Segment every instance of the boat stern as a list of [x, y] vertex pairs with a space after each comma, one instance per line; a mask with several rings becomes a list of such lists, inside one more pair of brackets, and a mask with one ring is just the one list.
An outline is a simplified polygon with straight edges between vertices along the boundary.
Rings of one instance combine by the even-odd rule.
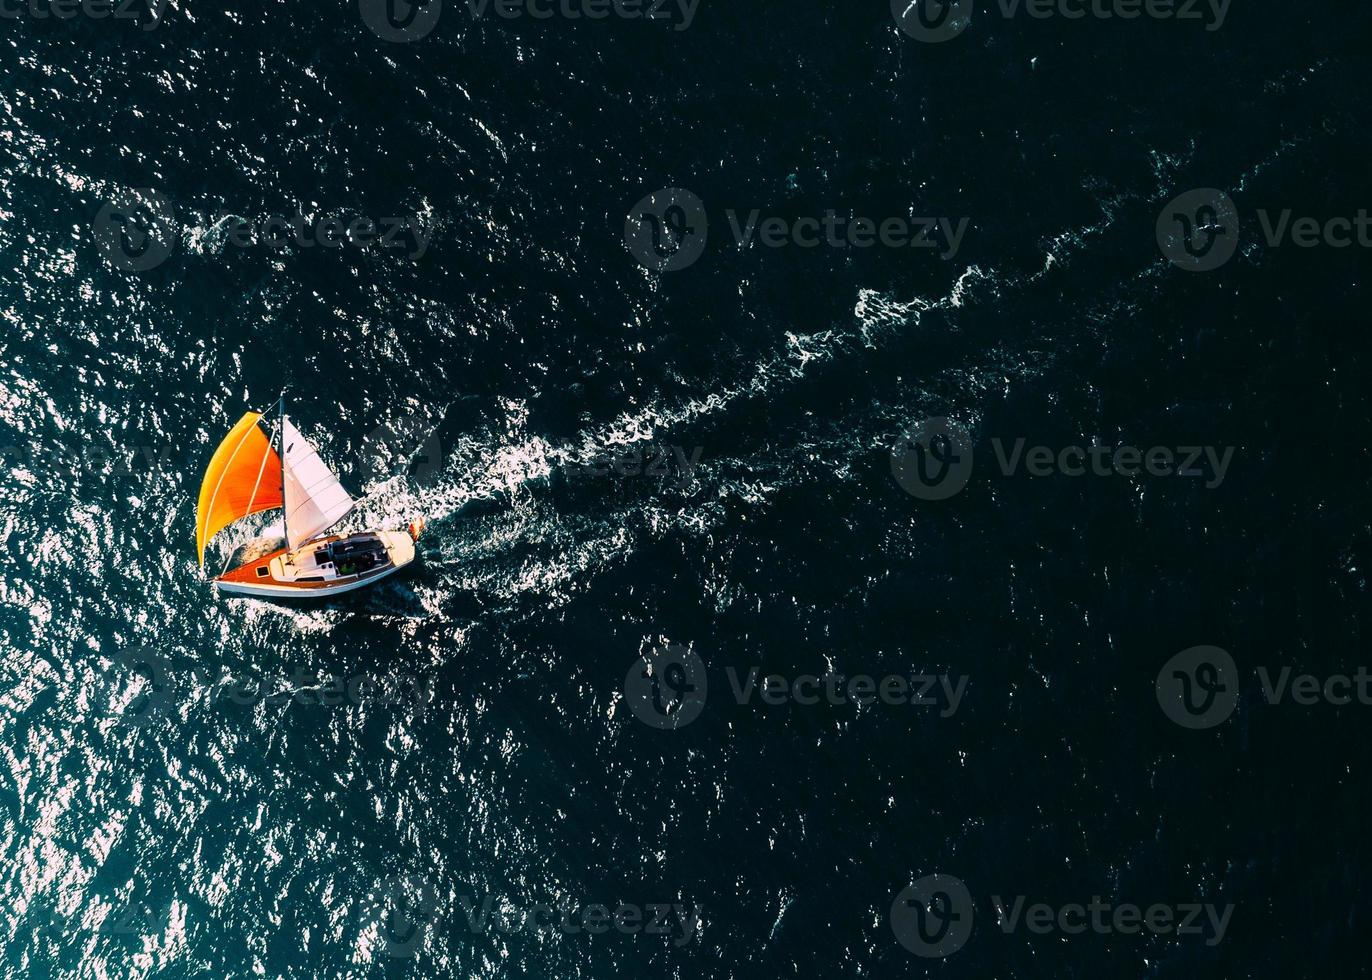
[[386, 548], [392, 564], [398, 569], [413, 562], [417, 555], [416, 540], [408, 531], [381, 531], [376, 533]]

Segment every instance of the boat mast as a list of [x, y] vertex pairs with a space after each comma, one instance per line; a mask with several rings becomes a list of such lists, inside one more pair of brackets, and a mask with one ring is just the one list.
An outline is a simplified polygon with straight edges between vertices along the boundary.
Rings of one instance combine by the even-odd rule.
[[282, 510], [283, 535], [289, 548], [290, 539], [287, 522], [288, 516], [288, 509], [286, 505], [285, 482], [286, 482], [285, 469], [286, 448], [284, 444], [285, 433], [284, 428], [286, 415], [285, 410], [285, 396], [286, 390], [284, 387], [280, 393], [279, 408], [279, 437], [281, 472], [280, 477], [281, 492], [283, 505]]

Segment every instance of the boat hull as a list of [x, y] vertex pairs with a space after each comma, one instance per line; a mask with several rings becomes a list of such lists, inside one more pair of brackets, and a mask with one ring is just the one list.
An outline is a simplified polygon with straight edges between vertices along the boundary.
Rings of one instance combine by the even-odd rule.
[[[293, 600], [330, 598], [365, 588], [393, 575], [413, 562], [417, 554], [413, 538], [407, 532], [385, 531], [368, 531], [348, 536], [328, 536], [310, 541], [294, 551], [285, 548], [270, 552], [215, 579], [213, 584], [221, 594], [269, 599]], [[335, 557], [340, 548], [354, 553], [353, 557]], [[371, 567], [359, 568], [366, 555]]]

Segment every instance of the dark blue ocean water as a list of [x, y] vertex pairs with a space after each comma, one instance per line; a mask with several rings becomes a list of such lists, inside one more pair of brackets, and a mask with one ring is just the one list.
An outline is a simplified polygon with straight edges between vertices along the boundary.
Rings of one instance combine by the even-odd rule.
[[[1329, 676], [1368, 665], [1368, 248], [1267, 242], [1256, 212], [1327, 219], [1370, 207], [1365, 9], [1235, 3], [1217, 30], [1186, 20], [1006, 16], [983, 0], [960, 36], [928, 44], [901, 33], [886, 2], [705, 1], [664, 21], [506, 18], [448, 1], [431, 33], [404, 44], [379, 38], [355, 3], [169, 3], [158, 21], [43, 17], [14, 2], [0, 24], [0, 870], [0, 968], [11, 977], [1296, 977], [1349, 969], [1367, 925], [1368, 704], [1268, 704], [1256, 668]], [[204, 463], [234, 419], [290, 387], [291, 414], [364, 505], [348, 526], [398, 527], [425, 516], [421, 567], [356, 598], [304, 609], [216, 597], [196, 566], [195, 505]], [[1233, 906], [1222, 942], [1205, 935], [1002, 931], [991, 899]], [[921, 249], [736, 245], [730, 220], [822, 218], [829, 208], [848, 216], [969, 219], [950, 258]], [[1028, 445], [1232, 448], [1224, 479], [1004, 474], [994, 461], [1020, 438]], [[769, 674], [963, 677], [958, 706], [738, 701], [732, 683]], [[1235, 255], [1208, 273], [1175, 268], [1154, 230], [1169, 201], [1194, 188], [1223, 189], [1242, 217]], [[1172, 724], [1154, 683], [1171, 656], [1202, 643], [1229, 651], [1239, 696], [1231, 717], [1203, 731]], [[652, 272], [625, 245], [636, 202], [666, 187], [700, 199], [709, 240], [688, 269]], [[960, 879], [976, 902], [971, 938], [947, 959], [916, 956], [891, 905], [908, 885], [936, 873]], [[904, 432], [933, 416], [965, 429], [976, 465], [964, 491], [938, 502], [902, 490], [891, 464]], [[709, 692], [697, 718], [664, 730], [643, 723], [631, 678], [665, 646], [705, 670]], [[396, 229], [390, 247], [316, 244], [328, 217]], [[119, 228], [137, 199], [154, 221]]]

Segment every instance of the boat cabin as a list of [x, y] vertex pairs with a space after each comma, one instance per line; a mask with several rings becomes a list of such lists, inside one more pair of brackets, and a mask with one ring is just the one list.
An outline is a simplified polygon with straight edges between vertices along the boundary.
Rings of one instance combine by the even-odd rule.
[[383, 544], [374, 534], [356, 535], [332, 542], [315, 552], [316, 563], [321, 567], [333, 567], [340, 576], [364, 573], [375, 567], [388, 563], [389, 557]]

